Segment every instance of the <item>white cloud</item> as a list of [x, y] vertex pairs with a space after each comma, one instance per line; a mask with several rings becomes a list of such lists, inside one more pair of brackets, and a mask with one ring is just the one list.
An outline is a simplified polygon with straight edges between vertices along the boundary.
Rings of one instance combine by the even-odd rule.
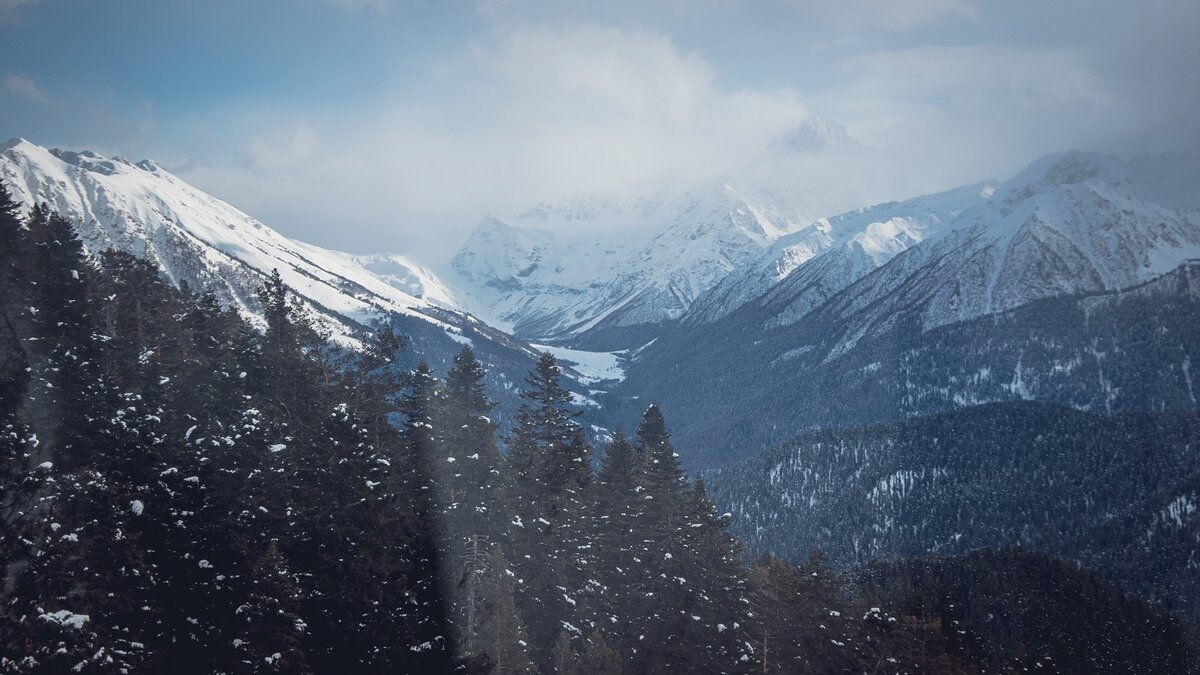
[[[661, 34], [584, 25], [576, 28], [525, 27], [506, 32], [489, 44], [478, 44], [428, 75], [421, 91], [381, 95], [376, 102], [320, 117], [287, 111], [254, 111], [246, 117], [283, 131], [253, 131], [244, 151], [249, 167], [203, 165], [185, 176], [271, 223], [300, 224], [288, 230], [326, 245], [361, 249], [382, 247], [428, 254], [432, 259], [449, 255], [484, 213], [517, 211], [541, 200], [569, 197], [582, 190], [641, 195], [666, 182], [703, 180], [749, 160], [773, 138], [806, 119], [808, 113], [795, 92], [720, 88], [710, 64], [700, 54], [683, 51]], [[326, 225], [347, 217], [346, 201], [353, 202], [355, 222], [331, 232]], [[225, 128], [248, 126], [244, 119]]]
[[1000, 46], [970, 46], [962, 47], [924, 47], [846, 57], [837, 67], [843, 83], [822, 95], [822, 103], [859, 138], [884, 152], [895, 165], [924, 175], [927, 186], [938, 187], [992, 175], [1001, 179], [1041, 153], [1074, 148], [1094, 148], [1128, 121], [1128, 109], [1082, 55], [1074, 50]]
[[6, 89], [43, 105], [48, 104], [50, 100], [46, 93], [31, 79], [22, 75], [13, 73], [7, 75], [4, 79], [4, 85]]
[[291, 166], [311, 156], [318, 144], [317, 137], [311, 129], [298, 124], [284, 129], [274, 129], [253, 137], [249, 144], [249, 156], [254, 168], [261, 170]]

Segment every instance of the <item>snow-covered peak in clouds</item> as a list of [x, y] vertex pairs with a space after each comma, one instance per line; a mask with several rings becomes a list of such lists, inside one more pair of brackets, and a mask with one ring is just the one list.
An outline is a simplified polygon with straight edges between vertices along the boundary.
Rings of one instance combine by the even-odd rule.
[[959, 213], [990, 196], [996, 184], [986, 182], [898, 202], [889, 202], [817, 220], [795, 232], [781, 237], [754, 259], [728, 276], [696, 302], [684, 321], [690, 324], [708, 323], [722, 317], [749, 301], [770, 292], [772, 301], [779, 303], [786, 295], [789, 314], [806, 313], [834, 293], [886, 263], [900, 253], [932, 236], [938, 235]]
[[541, 204], [508, 221], [493, 216], [484, 220], [451, 262], [445, 275], [469, 310], [531, 339], [570, 340], [586, 332], [609, 335], [597, 341], [609, 348], [632, 348], [649, 328], [680, 316], [697, 296], [787, 232], [787, 225], [777, 224], [728, 185], [714, 183], [683, 192], [662, 191], [649, 198], [629, 200], [591, 196], [554, 204]]
[[857, 145], [843, 125], [829, 119], [815, 116], [809, 118], [802, 123], [775, 138], [767, 147], [767, 154], [777, 156], [801, 153], [815, 153], [830, 150], [838, 150]]

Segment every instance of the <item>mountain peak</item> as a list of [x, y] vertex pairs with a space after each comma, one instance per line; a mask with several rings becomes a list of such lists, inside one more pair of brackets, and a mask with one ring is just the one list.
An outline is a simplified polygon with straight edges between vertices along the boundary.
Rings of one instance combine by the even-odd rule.
[[0, 144], [0, 152], [4, 152], [22, 145], [34, 145], [29, 141], [20, 137], [14, 137]]
[[769, 150], [797, 153], [810, 153], [852, 144], [853, 140], [843, 126], [830, 119], [818, 117], [811, 117], [802, 123], [777, 137], [770, 143]]
[[1066, 186], [1085, 182], [1092, 179], [1101, 179], [1107, 182], [1114, 182], [1122, 178], [1127, 172], [1127, 167], [1118, 157], [1108, 154], [1073, 150], [1066, 152], [1046, 155], [1035, 161], [1009, 181], [1009, 186], [1026, 186], [1035, 184], [1049, 186]]

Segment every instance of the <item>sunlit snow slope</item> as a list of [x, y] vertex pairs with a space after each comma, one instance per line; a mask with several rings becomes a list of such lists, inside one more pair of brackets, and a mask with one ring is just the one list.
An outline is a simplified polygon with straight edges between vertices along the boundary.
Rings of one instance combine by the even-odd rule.
[[453, 307], [455, 301], [449, 290], [425, 267], [399, 256], [357, 257], [290, 240], [232, 206], [201, 191], [151, 161], [133, 163], [121, 158], [106, 158], [91, 152], [72, 152], [47, 149], [19, 138], [0, 145], [0, 178], [26, 206], [41, 202], [77, 223], [86, 248], [94, 254], [113, 247], [156, 262], [172, 281], [211, 291], [255, 320], [259, 316], [256, 292], [266, 274], [277, 268], [285, 281], [304, 298], [335, 336], [348, 340], [364, 324], [389, 313], [417, 316], [455, 332], [437, 309]]

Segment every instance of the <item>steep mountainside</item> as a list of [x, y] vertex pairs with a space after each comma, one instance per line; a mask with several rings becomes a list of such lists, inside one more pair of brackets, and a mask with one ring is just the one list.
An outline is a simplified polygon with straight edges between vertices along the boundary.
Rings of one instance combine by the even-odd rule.
[[[1200, 181], [1194, 158], [1169, 157], [1123, 163], [1111, 157], [1074, 153], [1040, 160], [985, 201], [964, 211], [938, 235], [910, 248], [810, 311], [789, 311], [795, 300], [769, 304], [770, 291], [712, 323], [679, 325], [646, 348], [628, 368], [625, 394], [659, 400], [677, 421], [678, 433], [706, 453], [691, 460], [698, 466], [740, 457], [812, 426], [855, 424], [931, 412], [982, 402], [1035, 398], [1096, 410], [1152, 410], [1196, 406], [1189, 367], [1200, 355], [1191, 326], [1197, 324], [1196, 264], [1185, 264], [1200, 244], [1200, 211], [1195, 207]], [[821, 256], [794, 270], [778, 287], [784, 287], [829, 256]], [[1175, 177], [1172, 182], [1150, 178], [1162, 172]]]
[[1200, 511], [1200, 417], [1196, 413], [1095, 415], [1042, 403], [1008, 403], [969, 408], [955, 412], [860, 428], [813, 431], [753, 458], [706, 476], [710, 492], [720, 507], [732, 511], [735, 531], [756, 547], [801, 560], [816, 546], [840, 564], [915, 555], [961, 553], [983, 547], [1016, 546], [1071, 560], [1165, 608], [1195, 620], [1200, 618]]
[[990, 196], [996, 187], [991, 183], [982, 183], [904, 201], [886, 203], [818, 220], [797, 231], [782, 237], [752, 261], [736, 270], [696, 301], [683, 320], [686, 324], [703, 324], [719, 319], [751, 300], [780, 309], [780, 323], [790, 322], [783, 317], [801, 316], [826, 300], [829, 296], [884, 264], [900, 253], [928, 238], [936, 236], [963, 211]]
[[[1169, 271], [1187, 259], [1200, 257], [1200, 157], [1170, 157], [1126, 163], [1108, 155], [1072, 153], [1042, 158], [996, 190], [990, 199], [960, 215], [942, 238], [912, 249], [843, 295], [825, 311], [852, 324], [846, 344], [897, 321], [899, 315], [916, 312], [924, 329], [1012, 308], [1038, 298], [1111, 290], [1137, 284]], [[1192, 180], [1169, 191], [1150, 177], [1166, 165], [1178, 170], [1178, 178]]]
[[[567, 342], [603, 349], [636, 348], [653, 337], [660, 323], [678, 318], [698, 296], [771, 244], [793, 224], [775, 224], [729, 186], [712, 186], [678, 195], [661, 194], [654, 198], [626, 203], [598, 198], [536, 207], [509, 222], [493, 217], [484, 220], [443, 273], [469, 310], [528, 339]], [[586, 234], [561, 234], [581, 227], [593, 231], [657, 232], [641, 246], [618, 245]]]
[[[411, 367], [424, 358], [440, 373], [463, 344], [470, 344], [497, 377], [489, 383], [491, 395], [503, 402], [496, 415], [502, 420], [512, 416], [518, 403], [513, 388], [532, 366], [537, 350], [457, 309], [455, 296], [430, 269], [405, 257], [389, 255], [359, 256], [323, 249], [286, 238], [240, 210], [193, 187], [153, 162], [108, 158], [89, 152], [49, 150], [18, 138], [0, 146], [0, 179], [22, 204], [44, 203], [74, 222], [87, 250], [93, 254], [113, 247], [155, 262], [173, 284], [187, 283], [192, 289], [213, 291], [223, 303], [238, 308], [244, 316], [261, 325], [261, 307], [256, 293], [271, 270], [276, 269], [331, 334], [342, 343], [352, 345], [373, 321], [387, 321], [412, 338], [411, 348], [401, 354]], [[583, 397], [589, 389], [573, 381], [569, 385]]]
[[191, 186], [153, 162], [105, 158], [94, 153], [50, 150], [19, 139], [5, 143], [0, 159], [0, 178], [23, 204], [45, 203], [77, 224], [86, 248], [94, 253], [113, 247], [155, 261], [172, 281], [212, 291], [251, 318], [259, 316], [256, 290], [266, 273], [278, 268], [285, 282], [305, 298], [336, 334], [349, 339], [360, 325], [390, 313], [419, 316], [441, 323], [428, 312], [434, 307], [452, 307], [453, 298], [427, 271], [400, 258], [394, 258], [390, 279], [408, 279], [408, 283], [390, 281], [370, 273], [348, 255], [293, 241], [226, 203]]
[[[998, 401], [1043, 400], [1099, 412], [1200, 408], [1200, 385], [1192, 372], [1200, 351], [1200, 262], [1193, 262], [1135, 289], [1089, 296], [1046, 298], [1007, 312], [922, 331], [914, 317], [841, 353], [843, 326], [814, 313], [799, 325], [762, 331], [753, 342], [732, 322], [718, 322], [727, 329], [662, 338], [626, 369], [626, 380], [616, 393], [660, 402], [675, 421], [676, 438], [693, 449], [685, 459], [696, 468], [716, 466], [747, 456], [806, 429], [855, 425]], [[630, 415], [639, 407], [636, 400], [626, 404]]]

